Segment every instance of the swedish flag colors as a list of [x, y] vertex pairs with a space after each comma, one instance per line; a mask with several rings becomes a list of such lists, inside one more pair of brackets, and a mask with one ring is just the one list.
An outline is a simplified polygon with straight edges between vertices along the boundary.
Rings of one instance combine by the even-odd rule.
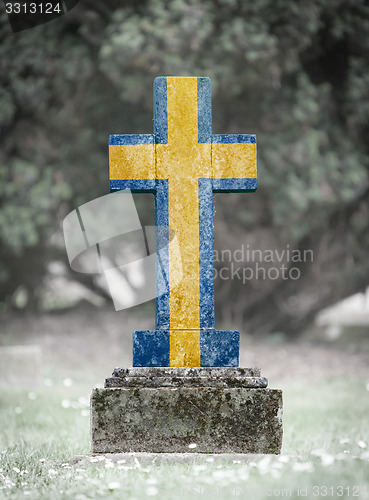
[[158, 77], [154, 83], [154, 134], [135, 134], [111, 135], [109, 143], [110, 191], [129, 189], [134, 192], [152, 192], [155, 196], [155, 217], [157, 227], [173, 229], [179, 244], [182, 272], [182, 277], [179, 283], [175, 276], [178, 251], [170, 245], [163, 245], [163, 240], [169, 236], [159, 232], [161, 240], [160, 265], [164, 270], [157, 268], [156, 330], [134, 332], [133, 353], [133, 366], [164, 366], [183, 367], [238, 366], [239, 331], [215, 330], [213, 268], [213, 192], [251, 192], [256, 190], [257, 184], [256, 151], [256, 136], [251, 134], [212, 134], [211, 101], [211, 83], [208, 77]]

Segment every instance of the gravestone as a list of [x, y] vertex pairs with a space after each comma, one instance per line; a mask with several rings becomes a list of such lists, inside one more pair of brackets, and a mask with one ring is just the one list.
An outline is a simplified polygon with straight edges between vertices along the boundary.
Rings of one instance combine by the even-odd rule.
[[[154, 192], [156, 226], [160, 229], [156, 237], [158, 259], [156, 277], [156, 329], [133, 332], [133, 368], [115, 368], [112, 377], [106, 379], [104, 388], [94, 390], [91, 397], [91, 420], [92, 450], [97, 453], [132, 452], [184, 452], [193, 451], [205, 453], [280, 453], [282, 441], [282, 391], [267, 389], [267, 380], [261, 376], [259, 368], [239, 368], [239, 331], [216, 330], [214, 313], [213, 254], [213, 192], [251, 192], [256, 190], [256, 136], [248, 134], [212, 134], [210, 78], [201, 77], [158, 77], [154, 84], [154, 134], [110, 135], [110, 191], [129, 189], [134, 192]], [[180, 252], [169, 245], [169, 227], [176, 235]], [[182, 280], [176, 276], [176, 262], [181, 258]]]
[[41, 346], [37, 345], [13, 345], [11, 346], [0, 346], [0, 387], [14, 387], [35, 388], [40, 386], [42, 380], [41, 375], [42, 353]]

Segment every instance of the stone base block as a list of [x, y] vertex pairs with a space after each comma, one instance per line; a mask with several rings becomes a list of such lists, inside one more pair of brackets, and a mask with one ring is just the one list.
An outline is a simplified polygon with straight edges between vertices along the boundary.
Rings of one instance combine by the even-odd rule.
[[[115, 377], [107, 379], [107, 387], [94, 390], [91, 397], [91, 420], [92, 452], [97, 453], [141, 452], [160, 453], [188, 453], [192, 449], [198, 453], [260, 453], [276, 454], [280, 453], [282, 442], [282, 391], [265, 388], [265, 378], [256, 376], [258, 370], [234, 368], [227, 378], [226, 368], [219, 369], [218, 375], [213, 367], [207, 375], [204, 368], [183, 369], [182, 376], [178, 376], [179, 368], [175, 369], [175, 376], [167, 369], [156, 368], [158, 377], [165, 380], [165, 386], [159, 386], [151, 381], [146, 387], [136, 368], [133, 375], [126, 369], [116, 369], [114, 373]], [[234, 376], [236, 386], [231, 387]], [[197, 387], [195, 381], [202, 379]]]

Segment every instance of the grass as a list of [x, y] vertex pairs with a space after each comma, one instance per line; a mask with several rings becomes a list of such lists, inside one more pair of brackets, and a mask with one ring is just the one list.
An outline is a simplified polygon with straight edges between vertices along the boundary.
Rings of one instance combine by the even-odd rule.
[[277, 459], [266, 457], [256, 458], [250, 464], [234, 463], [222, 465], [209, 457], [194, 465], [146, 465], [136, 461], [132, 464], [114, 463], [108, 459], [95, 462], [88, 461], [74, 465], [69, 461], [74, 455], [90, 453], [89, 437], [88, 396], [91, 388], [87, 386], [46, 387], [37, 391], [2, 390], [0, 394], [0, 498], [22, 499], [28, 496], [33, 499], [137, 499], [155, 497], [165, 500], [174, 498], [229, 499], [234, 497], [258, 499], [274, 497], [302, 498], [369, 498], [368, 472], [369, 466], [369, 394], [364, 380], [341, 378], [327, 379], [319, 383], [296, 382], [284, 385], [284, 443], [281, 457]]

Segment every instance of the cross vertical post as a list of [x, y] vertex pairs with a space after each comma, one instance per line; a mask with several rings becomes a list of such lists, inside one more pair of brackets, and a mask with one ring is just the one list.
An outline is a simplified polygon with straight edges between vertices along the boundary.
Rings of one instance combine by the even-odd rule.
[[[134, 331], [133, 366], [164, 366], [185, 367], [238, 366], [239, 331], [215, 330], [214, 303], [213, 218], [213, 192], [254, 192], [257, 186], [256, 155], [256, 136], [249, 134], [212, 134], [211, 103], [211, 83], [208, 77], [157, 77], [154, 84], [154, 134], [139, 134], [111, 135], [109, 143], [110, 189], [114, 191], [127, 188], [134, 192], [150, 192], [155, 194], [155, 220], [159, 230], [157, 240], [161, 248], [161, 264], [164, 268], [164, 274], [157, 265], [156, 331]], [[174, 280], [177, 255], [168, 245], [163, 245], [163, 239], [167, 238], [161, 228], [169, 228], [174, 231], [178, 241], [181, 255], [183, 277], [179, 284]]]

